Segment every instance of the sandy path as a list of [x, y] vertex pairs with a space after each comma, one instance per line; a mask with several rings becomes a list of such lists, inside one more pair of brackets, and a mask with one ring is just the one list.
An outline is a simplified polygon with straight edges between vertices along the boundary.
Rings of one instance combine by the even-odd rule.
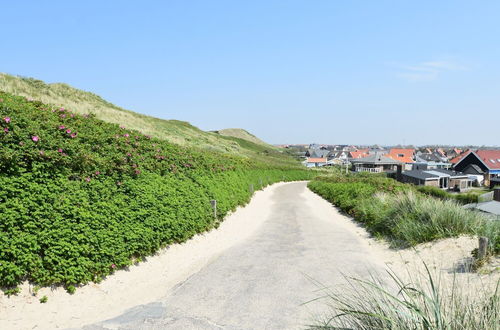
[[384, 273], [384, 266], [370, 251], [370, 246], [345, 224], [347, 220], [328, 203], [306, 188], [306, 182], [283, 184], [273, 191], [269, 217], [258, 230], [244, 241], [228, 249], [214, 260], [156, 302], [136, 306], [118, 317], [96, 324], [85, 326], [84, 329], [291, 329], [302, 329], [313, 322], [315, 315], [326, 311], [323, 302], [303, 304], [318, 297], [318, 285], [315, 281], [330, 285], [344, 283], [343, 273], [367, 278], [373, 272]]
[[[254, 233], [268, 217], [273, 203], [270, 196], [285, 183], [278, 183], [257, 192], [249, 204], [228, 216], [218, 229], [195, 237], [184, 244], [174, 245], [161, 251], [155, 256], [149, 257], [147, 261], [131, 267], [128, 271], [120, 270], [99, 284], [94, 283], [77, 289], [75, 295], [69, 295], [63, 288], [44, 288], [39, 291], [36, 297], [31, 294], [32, 287], [26, 283], [22, 285], [22, 292], [18, 295], [9, 298], [0, 293], [0, 329], [50, 329], [75, 327], [113, 317], [134, 306], [152, 302], [166, 295], [167, 291], [201, 269], [228, 248], [244, 240]], [[49, 298], [45, 305], [39, 303], [39, 298], [45, 295]]]
[[[422, 259], [447, 282], [455, 276], [470, 284], [471, 290], [498, 281], [499, 273], [495, 272], [483, 275], [453, 272], [477, 245], [476, 239], [464, 237], [420, 245], [415, 249], [395, 251], [388, 248], [387, 244], [370, 238], [366, 231], [327, 202], [307, 189], [304, 182], [276, 184], [256, 193], [250, 204], [228, 216], [219, 229], [197, 237], [183, 244], [172, 246], [127, 271], [120, 271], [99, 284], [92, 284], [78, 289], [74, 295], [69, 295], [62, 289], [41, 289], [36, 298], [31, 295], [27, 283], [19, 296], [7, 298], [0, 293], [0, 329], [41, 329], [76, 328], [85, 325], [85, 329], [122, 329], [193, 328], [209, 329], [299, 328], [309, 320], [313, 312], [321, 312], [321, 306], [300, 306], [307, 300], [317, 297], [316, 287], [307, 276], [328, 285], [338, 284], [341, 279], [341, 273], [365, 275], [370, 271], [383, 269], [386, 264], [399, 274], [423, 272]], [[40, 304], [37, 299], [46, 294], [49, 299], [48, 304]]]

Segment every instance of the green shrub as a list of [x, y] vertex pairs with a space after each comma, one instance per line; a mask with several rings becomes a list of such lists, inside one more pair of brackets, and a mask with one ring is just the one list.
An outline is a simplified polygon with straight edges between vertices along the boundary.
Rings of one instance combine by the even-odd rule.
[[417, 191], [412, 186], [399, 183], [391, 179], [378, 176], [369, 177], [365, 174], [352, 174], [345, 176], [320, 177], [310, 182], [308, 186], [313, 191], [334, 204], [363, 224], [369, 232], [376, 236], [382, 236], [389, 240], [393, 247], [405, 247], [442, 238], [458, 236], [464, 234], [485, 236], [489, 238], [492, 250], [495, 254], [500, 252], [500, 222], [488, 220], [482, 214], [464, 208], [455, 201], [448, 199], [430, 198], [426, 195], [436, 196], [444, 192], [440, 189], [436, 190], [431, 187], [423, 187]]
[[[215, 228], [227, 213], [251, 199], [250, 184], [259, 189], [275, 182], [308, 179], [312, 174], [298, 165], [279, 166], [228, 155], [181, 147], [94, 118], [76, 115], [64, 109], [56, 109], [47, 105], [0, 92], [0, 243], [0, 287], [14, 288], [25, 279], [40, 285], [65, 285], [71, 293], [76, 285], [100, 280], [114, 271], [155, 252], [165, 245], [186, 241], [198, 233]], [[211, 198], [218, 201], [217, 216], [215, 220], [210, 204]]]

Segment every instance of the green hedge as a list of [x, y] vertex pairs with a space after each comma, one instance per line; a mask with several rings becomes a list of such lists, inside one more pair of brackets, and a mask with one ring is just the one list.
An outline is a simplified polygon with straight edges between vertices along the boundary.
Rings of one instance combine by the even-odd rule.
[[[0, 92], [0, 287], [10, 290], [26, 279], [38, 285], [65, 285], [72, 293], [75, 285], [97, 281], [119, 269], [155, 252], [165, 245], [185, 241], [198, 233], [215, 228], [228, 212], [248, 202], [251, 197], [250, 184], [257, 190], [273, 182], [308, 179], [312, 173], [298, 166], [278, 167], [237, 157], [184, 148], [90, 117], [75, 115], [65, 109], [57, 109], [47, 105]], [[217, 199], [218, 218], [214, 220], [210, 199]]]
[[500, 222], [486, 219], [482, 214], [464, 208], [453, 200], [430, 198], [414, 189], [413, 186], [399, 183], [391, 179], [378, 176], [368, 177], [364, 174], [351, 174], [346, 176], [337, 175], [315, 179], [309, 183], [309, 188], [313, 191], [334, 204], [363, 224], [373, 235], [383, 237], [396, 247], [407, 247], [441, 238], [457, 236], [463, 234], [481, 235], [489, 237], [492, 249], [496, 253], [500, 253]]

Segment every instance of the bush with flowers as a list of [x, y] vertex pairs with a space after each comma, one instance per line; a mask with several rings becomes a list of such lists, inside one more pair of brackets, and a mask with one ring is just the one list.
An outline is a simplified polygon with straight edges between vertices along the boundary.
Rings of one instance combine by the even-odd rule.
[[[37, 285], [63, 285], [73, 290], [74, 286], [100, 280], [116, 270], [127, 266], [169, 244], [183, 242], [196, 234], [216, 227], [228, 212], [249, 201], [251, 194], [249, 184], [257, 188], [279, 181], [306, 179], [312, 176], [310, 172], [295, 166], [278, 166], [235, 156], [182, 147], [88, 116], [77, 115], [68, 110], [0, 92], [0, 288], [9, 289], [17, 287], [22, 281], [27, 280]], [[214, 219], [210, 199], [217, 199], [217, 219]]]

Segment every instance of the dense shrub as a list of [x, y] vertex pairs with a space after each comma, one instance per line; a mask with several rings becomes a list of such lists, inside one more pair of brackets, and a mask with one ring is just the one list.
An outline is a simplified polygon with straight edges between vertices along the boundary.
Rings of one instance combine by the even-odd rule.
[[[97, 281], [119, 268], [124, 267], [168, 244], [185, 241], [196, 234], [214, 228], [228, 212], [249, 201], [251, 196], [250, 183], [257, 189], [281, 180], [298, 180], [308, 178], [311, 173], [301, 168], [290, 166], [277, 167], [237, 157], [184, 148], [87, 116], [76, 115], [65, 109], [55, 109], [47, 105], [0, 92], [0, 287], [15, 287], [25, 279], [40, 285], [63, 284], [70, 288], [77, 284]], [[210, 199], [218, 200], [217, 219], [214, 219]]]
[[437, 187], [429, 186], [417, 186], [416, 189], [420, 192], [427, 195], [439, 198], [444, 200], [446, 199], [455, 200], [462, 204], [477, 203], [479, 194], [474, 192], [462, 193], [450, 193], [444, 190]]
[[463, 234], [480, 235], [489, 237], [492, 248], [496, 253], [500, 252], [500, 222], [486, 219], [482, 214], [464, 208], [455, 201], [448, 199], [430, 198], [414, 189], [413, 186], [399, 183], [391, 179], [378, 176], [369, 177], [365, 174], [350, 174], [343, 177], [339, 175], [314, 179], [309, 184], [309, 188], [341, 209], [365, 225], [369, 232], [377, 236], [382, 236], [389, 240], [393, 246], [404, 247], [441, 238], [456, 236]]

